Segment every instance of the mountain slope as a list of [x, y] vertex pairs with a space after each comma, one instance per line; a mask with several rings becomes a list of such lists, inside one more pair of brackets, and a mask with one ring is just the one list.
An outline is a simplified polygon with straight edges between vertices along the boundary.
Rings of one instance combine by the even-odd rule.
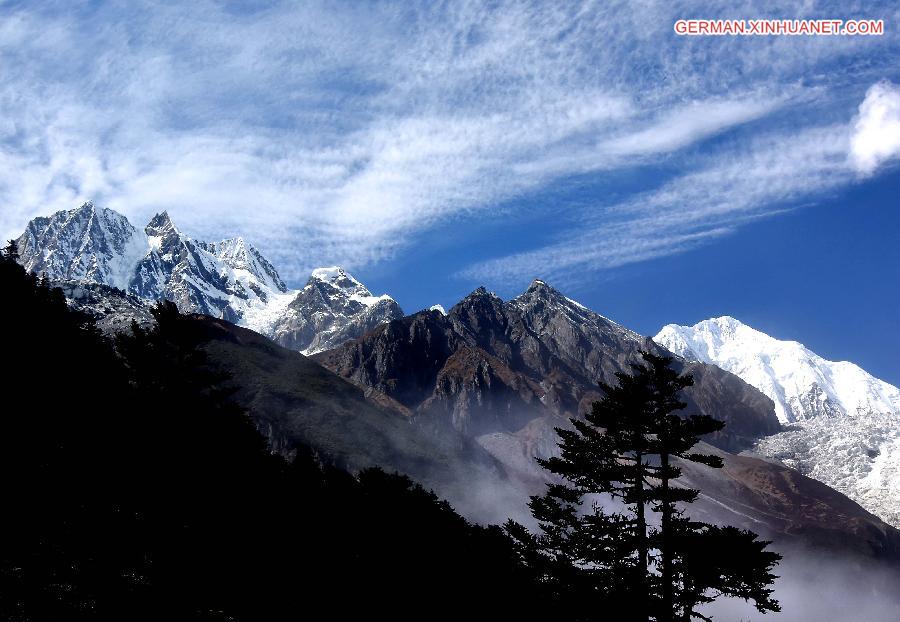
[[[436, 481], [457, 463], [404, 422], [365, 403], [359, 390], [296, 353], [278, 347], [256, 334], [209, 317], [177, 315], [169, 308], [155, 314], [159, 329], [117, 340], [115, 349], [95, 333], [82, 315], [67, 309], [63, 296], [42, 286], [4, 256], [0, 260], [0, 322], [8, 351], [2, 408], [0, 412], [0, 468], [5, 475], [0, 530], [0, 620], [131, 621], [289, 620], [320, 616], [305, 612], [334, 611], [336, 619], [388, 618], [393, 621], [418, 620], [438, 602], [451, 619], [471, 617], [473, 601], [487, 619], [537, 620], [533, 585], [500, 530], [469, 525], [443, 501], [407, 479], [381, 471], [364, 471], [355, 478], [329, 462], [364, 464], [378, 458], [391, 466], [430, 467]], [[247, 415], [280, 427], [286, 440], [309, 438], [315, 453], [300, 448], [291, 464], [273, 455]], [[203, 368], [212, 356], [240, 374], [237, 394], [219, 390], [226, 379]], [[481, 477], [475, 458], [452, 478], [469, 486]], [[254, 410], [234, 407], [234, 398], [250, 404]], [[197, 355], [198, 342], [210, 355]]]
[[[492, 458], [490, 449], [497, 449], [498, 435], [489, 435], [495, 443], [484, 443], [484, 437], [472, 438], [441, 427], [436, 434], [426, 420], [385, 409], [365, 399], [362, 391], [296, 352], [287, 349], [254, 332], [218, 319], [195, 315], [193, 339], [199, 340], [213, 367], [230, 374], [235, 399], [246, 408], [272, 448], [287, 455], [297, 443], [310, 447], [324, 460], [354, 471], [373, 465], [399, 470], [433, 488], [471, 519], [496, 522], [521, 513], [528, 494], [541, 490], [544, 480], [518, 472], [519, 465]], [[720, 471], [692, 464], [684, 465], [686, 481], [700, 486], [704, 494], [696, 505], [697, 514], [714, 521], [745, 526], [777, 540], [779, 547], [798, 546], [861, 559], [900, 563], [900, 533], [832, 489], [783, 466], [748, 456], [737, 456], [706, 445], [701, 450], [722, 455], [727, 466]]]
[[[213, 368], [228, 373], [236, 401], [245, 407], [273, 450], [289, 456], [298, 444], [313, 449], [322, 460], [353, 472], [372, 466], [379, 466], [389, 471], [399, 471], [436, 490], [469, 516], [482, 520], [501, 520], [506, 517], [494, 513], [519, 503], [521, 491], [510, 484], [503, 468], [476, 444], [458, 435], [435, 436], [411, 424], [408, 418], [367, 401], [361, 390], [300, 354], [281, 346], [253, 331], [207, 316], [193, 315], [195, 337], [208, 356]], [[499, 493], [497, 508], [487, 508], [477, 493], [479, 486]]]
[[697, 447], [699, 452], [719, 455], [724, 461], [724, 469], [711, 469], [695, 463], [678, 461], [683, 473], [682, 483], [701, 490], [700, 498], [691, 506], [690, 514], [697, 519], [739, 526], [758, 532], [764, 537], [776, 540], [778, 549], [800, 544], [806, 548], [835, 555], [879, 559], [900, 568], [900, 532], [865, 510], [852, 500], [819, 481], [805, 476], [793, 469], [753, 456], [729, 454], [701, 442]]
[[737, 375], [773, 399], [780, 420], [790, 425], [782, 433], [759, 440], [754, 451], [777, 459], [794, 468], [839, 490], [894, 525], [900, 525], [900, 389], [873, 377], [853, 363], [827, 361], [798, 342], [777, 340], [730, 317], [722, 317], [703, 321], [691, 327], [671, 325], [664, 327], [655, 338], [658, 343], [686, 358], [717, 365]]

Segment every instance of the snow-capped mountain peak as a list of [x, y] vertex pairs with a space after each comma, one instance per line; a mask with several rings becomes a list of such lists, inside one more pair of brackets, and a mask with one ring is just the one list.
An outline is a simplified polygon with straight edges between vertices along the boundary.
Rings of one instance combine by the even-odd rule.
[[771, 397], [776, 405], [776, 413], [784, 424], [821, 415], [852, 414], [859, 412], [890, 412], [900, 409], [900, 390], [873, 377], [853, 363], [827, 361], [798, 342], [777, 340], [729, 316], [703, 320], [692, 326], [667, 325], [653, 339], [676, 354], [687, 359], [714, 364], [736, 374]]
[[758, 452], [781, 460], [808, 475], [836, 488], [891, 523], [900, 526], [900, 389], [874, 377], [854, 363], [829, 361], [818, 355], [799, 342], [778, 340], [731, 317], [726, 316], [702, 321], [692, 326], [667, 325], [653, 338], [656, 342], [682, 357], [716, 365], [733, 373], [771, 398], [780, 421], [791, 426], [783, 432], [763, 439], [755, 447]]
[[285, 292], [286, 288], [274, 268], [250, 245], [241, 240], [228, 240], [214, 244], [194, 241], [182, 234], [165, 211], [155, 215], [141, 231], [131, 225], [126, 217], [112, 210], [95, 206], [93, 202], [86, 202], [75, 209], [33, 219], [17, 242], [22, 263], [30, 271], [46, 274], [53, 281], [112, 286], [144, 300], [155, 301], [164, 298], [175, 301], [183, 311], [204, 313], [240, 322], [252, 308], [267, 304], [272, 295]]
[[172, 221], [167, 211], [163, 211], [155, 215], [144, 228], [148, 235], [164, 236], [170, 234], [180, 234], [180, 233]]
[[248, 281], [252, 278], [268, 288], [283, 293], [287, 292], [287, 287], [280, 277], [272, 264], [251, 244], [240, 237], [235, 237], [216, 243], [203, 243], [203, 248], [215, 256], [238, 274], [238, 278]]
[[132, 268], [146, 251], [147, 237], [131, 225], [125, 217], [109, 209], [96, 207], [92, 202], [88, 201], [74, 209], [57, 212], [49, 217], [42, 217], [32, 220], [18, 241], [20, 260], [27, 269], [33, 272], [45, 274], [52, 279], [103, 283], [123, 290], [127, 288]]
[[323, 267], [314, 269], [311, 273], [310, 282], [317, 281], [327, 284], [343, 291], [348, 294], [352, 294], [357, 293], [370, 296], [371, 294], [365, 286], [358, 280], [341, 267], [337, 266]]
[[[107, 306], [125, 309], [134, 307], [134, 300], [149, 304], [163, 298], [175, 302], [183, 312], [201, 313], [228, 320], [269, 336], [288, 347], [310, 353], [333, 347], [354, 338], [384, 322], [404, 316], [398, 304], [388, 295], [373, 295], [359, 280], [339, 266], [317, 268], [302, 289], [290, 291], [272, 264], [249, 242], [240, 236], [216, 242], [195, 241], [181, 232], [165, 210], [156, 214], [142, 230], [131, 225], [125, 216], [87, 202], [74, 209], [33, 219], [17, 242], [22, 263], [26, 268], [67, 286], [66, 292], [82, 292], [87, 285], [112, 286], [133, 297], [128, 304]], [[124, 317], [107, 325], [128, 326], [130, 320]], [[105, 295], [102, 287], [91, 289], [97, 301]], [[104, 306], [95, 300], [95, 309]]]
[[346, 297], [367, 307], [371, 307], [381, 302], [394, 301], [389, 295], [374, 296], [361, 282], [343, 268], [338, 266], [314, 268], [306, 287], [320, 287], [324, 285], [328, 288], [324, 296], [331, 298], [337, 297], [342, 299]]
[[156, 251], [162, 254], [171, 253], [179, 244], [182, 237], [181, 233], [175, 226], [171, 220], [167, 212], [164, 211], [155, 215], [145, 227], [144, 232], [146, 235], [151, 252]]
[[300, 290], [271, 328], [271, 337], [283, 345], [310, 354], [329, 349], [365, 333], [382, 323], [403, 317], [403, 313], [398, 304], [388, 295], [375, 296], [357, 279], [341, 267], [333, 266], [314, 269], [304, 288]]
[[354, 277], [348, 273], [341, 266], [331, 266], [327, 267], [320, 267], [312, 270], [311, 277], [312, 278], [336, 285], [349, 286], [362, 286], [362, 284]]

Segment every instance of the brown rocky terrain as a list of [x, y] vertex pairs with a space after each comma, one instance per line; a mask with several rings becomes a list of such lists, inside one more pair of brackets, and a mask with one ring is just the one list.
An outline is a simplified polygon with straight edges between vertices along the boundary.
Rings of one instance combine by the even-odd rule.
[[[481, 287], [452, 308], [446, 316], [436, 311], [426, 311], [380, 326], [364, 337], [314, 357], [321, 364], [382, 400], [386, 397], [431, 427], [448, 426], [470, 437], [496, 432], [517, 433], [538, 416], [562, 424], [570, 417], [584, 413], [600, 395], [597, 380], [615, 384], [617, 372], [630, 372], [630, 365], [639, 361], [639, 351], [666, 352], [648, 338], [642, 337], [572, 301], [542, 281], [535, 281], [524, 294], [506, 303]], [[695, 386], [687, 390], [688, 412], [705, 413], [727, 421], [726, 429], [710, 441], [720, 448], [735, 450], [780, 429], [770, 400], [735, 376], [714, 366], [680, 361], [676, 364], [695, 377]]]

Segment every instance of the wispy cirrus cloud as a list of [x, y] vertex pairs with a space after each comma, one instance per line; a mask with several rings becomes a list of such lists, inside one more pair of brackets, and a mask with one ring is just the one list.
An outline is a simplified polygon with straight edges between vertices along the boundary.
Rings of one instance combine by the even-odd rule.
[[793, 135], [774, 133], [756, 138], [738, 146], [727, 146], [707, 155], [697, 170], [677, 177], [654, 191], [638, 194], [627, 201], [585, 211], [576, 230], [564, 232], [559, 241], [531, 250], [485, 261], [469, 266], [459, 273], [464, 278], [508, 285], [539, 276], [550, 279], [561, 286], [576, 287], [586, 281], [592, 272], [687, 251], [731, 233], [742, 224], [783, 212], [791, 200], [813, 198], [854, 180], [854, 167], [848, 157], [850, 125], [836, 125], [808, 129]]
[[[779, 113], [803, 118], [810, 103], [841, 120], [849, 88], [865, 88], [883, 76], [896, 38], [801, 39], [675, 38], [671, 23], [692, 12], [691, 4], [669, 2], [556, 4], [543, 2], [410, 4], [267, 3], [261, 10], [212, 2], [171, 5], [102, 3], [79, 9], [54, 3], [0, 6], [0, 198], [4, 205], [0, 226], [7, 237], [20, 231], [28, 219], [92, 198], [142, 223], [156, 210], [169, 209], [184, 230], [204, 238], [244, 233], [268, 254], [289, 280], [300, 280], [313, 264], [340, 263], [353, 267], [380, 261], [415, 243], [420, 233], [456, 217], [474, 223], [501, 202], [548, 187], [571, 174], [614, 175], [618, 169], [651, 163]], [[738, 225], [748, 210], [731, 212], [704, 229], [672, 231], [667, 243], [645, 239], [637, 221], [600, 206], [610, 221], [592, 225], [615, 228], [622, 248], [633, 247], [632, 260], [682, 249]], [[768, 128], [774, 138], [752, 153], [720, 144], [715, 155], [723, 162], [766, 157], [766, 149], [781, 149], [779, 129]], [[669, 193], [707, 171], [725, 169], [693, 154], [683, 165], [684, 182], [673, 180]], [[790, 18], [813, 12], [862, 13], [871, 5], [832, 4], [811, 8], [803, 4], [784, 10]], [[500, 258], [464, 273], [514, 277], [515, 258]], [[760, 14], [765, 4], [707, 6], [709, 15], [738, 11], [744, 16]], [[616, 263], [597, 248], [591, 270]], [[550, 269], [566, 265], [562, 255], [554, 255]], [[666, 218], [666, 201], [658, 199], [659, 218]], [[782, 177], [767, 181], [773, 189], [781, 186]], [[800, 132], [816, 128], [803, 120]]]
[[662, 113], [648, 126], [605, 141], [599, 145], [599, 151], [615, 156], [635, 156], [671, 152], [713, 135], [721, 131], [759, 118], [775, 110], [782, 102], [779, 97], [754, 98], [700, 101], [695, 101]]

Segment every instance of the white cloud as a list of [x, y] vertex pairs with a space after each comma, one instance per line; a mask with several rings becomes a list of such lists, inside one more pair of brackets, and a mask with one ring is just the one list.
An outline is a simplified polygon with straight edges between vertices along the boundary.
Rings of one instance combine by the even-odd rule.
[[882, 81], [872, 86], [867, 92], [865, 98], [859, 107], [859, 114], [855, 124], [851, 144], [851, 156], [857, 170], [864, 175], [871, 175], [882, 164], [900, 154], [900, 87], [886, 81]]
[[644, 155], [669, 152], [686, 146], [731, 127], [757, 119], [773, 111], [781, 102], [776, 98], [759, 98], [749, 99], [734, 99], [691, 102], [660, 115], [650, 126], [609, 140], [601, 144], [599, 148], [603, 152], [621, 156]]
[[[476, 220], [503, 201], [535, 191], [573, 174], [615, 174], [615, 170], [654, 162], [749, 122], [803, 107], [803, 94], [815, 92], [822, 107], [833, 95], [827, 84], [801, 84], [811, 74], [840, 79], [834, 60], [864, 59], [865, 69], [854, 69], [853, 80], [864, 80], [895, 45], [893, 37], [816, 40], [675, 38], [670, 25], [691, 7], [674, 2], [560, 4], [541, 2], [487, 3], [459, 1], [443, 5], [275, 3], [267, 9], [246, 14], [218, 2], [101, 4], [89, 12], [0, 6], [0, 232], [6, 237], [19, 233], [31, 216], [69, 208], [88, 196], [142, 224], [157, 210], [168, 209], [183, 230], [202, 238], [242, 234], [254, 241], [290, 280], [302, 279], [310, 266], [321, 263], [357, 266], [382, 260], [415, 241], [418, 233], [450, 219]], [[672, 233], [671, 240], [700, 239], [690, 231]], [[768, 184], [780, 187], [775, 170]], [[735, 150], [721, 148], [723, 161]], [[751, 2], [743, 13], [759, 13]]]

